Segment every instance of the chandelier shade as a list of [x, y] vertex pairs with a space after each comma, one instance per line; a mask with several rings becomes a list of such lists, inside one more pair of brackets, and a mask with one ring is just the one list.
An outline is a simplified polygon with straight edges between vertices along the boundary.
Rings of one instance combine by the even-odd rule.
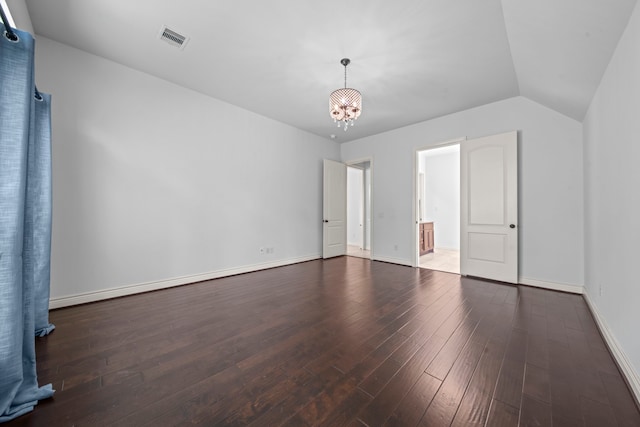
[[335, 119], [335, 121], [341, 121], [345, 119], [355, 119], [360, 116], [361, 112], [362, 98], [361, 93], [357, 90], [350, 88], [344, 88], [342, 89], [338, 89], [331, 93], [330, 98], [330, 111], [331, 117]]
[[350, 124], [352, 127], [354, 122], [360, 115], [362, 110], [362, 95], [358, 90], [351, 88], [347, 88], [347, 79], [346, 68], [350, 61], [347, 57], [340, 61], [345, 68], [345, 84], [344, 88], [338, 89], [332, 92], [329, 99], [329, 108], [330, 116], [334, 121], [338, 123], [338, 127], [344, 126], [345, 132]]

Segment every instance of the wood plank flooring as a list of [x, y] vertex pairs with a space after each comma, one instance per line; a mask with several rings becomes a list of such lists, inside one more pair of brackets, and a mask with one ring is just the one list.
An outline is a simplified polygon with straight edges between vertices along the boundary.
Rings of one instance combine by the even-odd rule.
[[11, 426], [243, 426], [640, 426], [640, 414], [581, 296], [531, 288], [510, 286], [424, 269], [417, 269], [350, 257], [342, 257], [323, 261], [319, 260], [149, 293], [52, 311], [51, 318], [57, 329], [51, 336], [37, 339], [37, 359], [40, 384], [52, 382], [57, 394], [37, 406], [35, 411], [6, 425]]

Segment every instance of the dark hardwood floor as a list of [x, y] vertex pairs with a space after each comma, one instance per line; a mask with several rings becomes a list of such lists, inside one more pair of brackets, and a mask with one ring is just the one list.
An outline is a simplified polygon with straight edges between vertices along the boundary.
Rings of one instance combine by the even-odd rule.
[[581, 296], [531, 288], [510, 286], [423, 269], [416, 269], [351, 257], [343, 257], [322, 261], [314, 261], [149, 293], [52, 311], [51, 318], [57, 329], [49, 337], [37, 339], [37, 358], [40, 384], [54, 383], [55, 397], [39, 404], [33, 412], [6, 425], [11, 426], [175, 426], [179, 425], [326, 426], [640, 426], [640, 414]]

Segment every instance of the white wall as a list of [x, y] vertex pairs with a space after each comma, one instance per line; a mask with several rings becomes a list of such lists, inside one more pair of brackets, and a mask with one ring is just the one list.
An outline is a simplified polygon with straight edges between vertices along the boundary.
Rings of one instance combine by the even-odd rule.
[[33, 27], [25, 1], [26, 0], [6, 0], [6, 5], [8, 6], [10, 15], [11, 15], [15, 23], [16, 28], [26, 31], [33, 35], [34, 33]]
[[352, 167], [347, 167], [347, 244], [357, 246], [363, 248], [363, 222], [364, 186], [363, 188], [364, 170]]
[[[229, 270], [320, 256], [322, 231], [322, 158], [339, 159], [339, 146], [332, 142], [134, 70], [38, 36], [36, 47], [36, 75], [39, 89], [52, 94], [53, 158], [53, 186], [52, 299], [122, 287]], [[274, 247], [274, 253], [261, 255], [258, 247]]]
[[425, 183], [424, 192], [424, 222], [434, 221], [434, 247], [459, 250], [460, 246], [460, 159], [459, 144], [450, 147], [421, 151], [420, 156], [420, 169], [424, 176]]
[[343, 161], [371, 156], [375, 166], [373, 170], [373, 238], [375, 258], [411, 264], [413, 259], [414, 227], [412, 219], [413, 169], [415, 150], [464, 136], [473, 138], [515, 130], [519, 130], [519, 248], [520, 258], [519, 273], [523, 282], [544, 282], [582, 286], [584, 265], [583, 241], [582, 146], [582, 128], [580, 123], [523, 97], [513, 98], [409, 126], [385, 133], [342, 144], [341, 153]]
[[640, 324], [640, 282], [637, 270], [640, 236], [640, 192], [637, 187], [640, 182], [640, 145], [638, 139], [640, 127], [640, 9], [637, 5], [635, 10], [611, 60], [584, 121], [585, 209], [585, 285], [588, 298], [592, 306], [600, 315], [605, 327], [626, 355], [630, 370], [626, 374], [635, 387], [636, 395], [640, 398], [640, 344], [638, 328]]

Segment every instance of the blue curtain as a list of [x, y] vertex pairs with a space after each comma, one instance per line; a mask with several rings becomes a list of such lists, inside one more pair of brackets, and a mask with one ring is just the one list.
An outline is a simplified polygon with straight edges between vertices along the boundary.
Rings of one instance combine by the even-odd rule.
[[32, 410], [38, 401], [53, 396], [51, 384], [39, 388], [37, 380], [35, 350], [35, 335], [43, 336], [54, 330], [48, 319], [51, 227], [51, 153], [50, 130], [50, 96], [36, 92], [34, 80], [34, 40], [30, 34], [15, 29], [18, 41], [11, 41], [0, 24], [0, 422], [5, 422]]

